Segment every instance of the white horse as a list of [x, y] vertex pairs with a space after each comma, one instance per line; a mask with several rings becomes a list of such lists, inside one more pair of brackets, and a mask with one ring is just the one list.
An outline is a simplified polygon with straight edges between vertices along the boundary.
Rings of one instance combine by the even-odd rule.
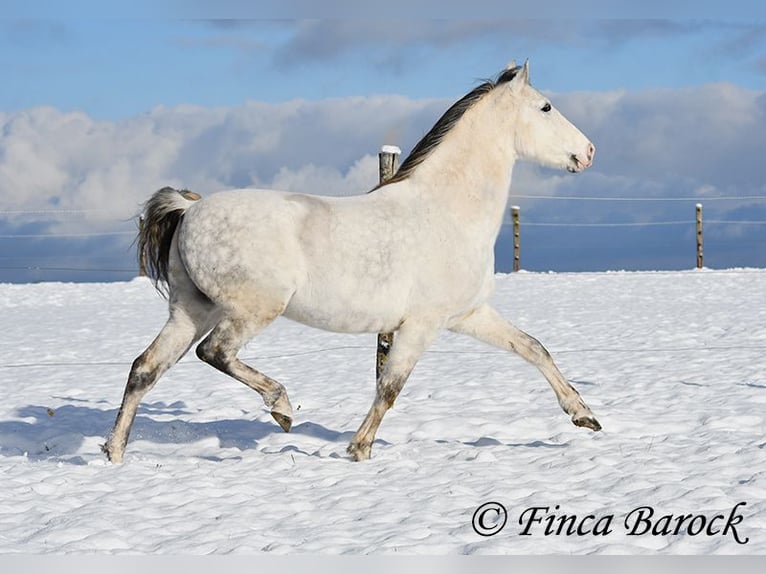
[[195, 193], [164, 188], [148, 199], [137, 244], [159, 286], [167, 284], [170, 318], [152, 343], [133, 363], [115, 425], [103, 448], [111, 462], [121, 462], [139, 402], [161, 376], [204, 336], [196, 351], [197, 357], [259, 392], [277, 423], [289, 432], [294, 414], [284, 386], [236, 358], [241, 347], [280, 315], [320, 329], [348, 333], [396, 333], [384, 368], [377, 381], [374, 402], [347, 449], [353, 460], [369, 459], [375, 435], [386, 411], [393, 405], [413, 367], [441, 330], [449, 329], [516, 353], [539, 368], [575, 425], [600, 430], [599, 423], [575, 389], [564, 378], [543, 345], [502, 318], [488, 303], [494, 284], [494, 244], [502, 224], [514, 162], [522, 158], [577, 173], [592, 165], [595, 149], [592, 143], [554, 108], [545, 96], [530, 86], [528, 64], [508, 66], [495, 80], [483, 83], [454, 104], [416, 146], [392, 179], [367, 194], [350, 197], [330, 197], [248, 189], [219, 192], [201, 200]]

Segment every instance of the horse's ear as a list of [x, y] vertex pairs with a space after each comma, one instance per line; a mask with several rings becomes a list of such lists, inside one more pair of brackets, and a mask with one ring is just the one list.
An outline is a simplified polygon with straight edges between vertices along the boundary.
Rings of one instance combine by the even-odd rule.
[[510, 83], [511, 87], [515, 89], [529, 84], [529, 63], [527, 59], [522, 67], [517, 67], [514, 61], [510, 63], [507, 69], [510, 70], [518, 70], [514, 76]]
[[517, 78], [525, 84], [529, 85], [529, 61], [527, 58], [522, 68], [518, 74], [517, 73]]

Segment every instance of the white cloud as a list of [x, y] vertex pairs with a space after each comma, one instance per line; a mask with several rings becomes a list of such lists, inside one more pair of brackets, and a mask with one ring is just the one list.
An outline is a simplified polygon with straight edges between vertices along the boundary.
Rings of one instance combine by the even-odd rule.
[[296, 170], [281, 168], [267, 187], [289, 191], [314, 193], [322, 195], [357, 195], [373, 188], [377, 182], [378, 174], [378, 162], [377, 155], [365, 155], [353, 164], [349, 170], [345, 172], [333, 167], [310, 164], [305, 165]]
[[[91, 209], [85, 218], [62, 217], [53, 228], [60, 232], [126, 229], [126, 223], [152, 191], [165, 185], [188, 188], [206, 194], [223, 188], [252, 186], [341, 195], [367, 192], [377, 181], [377, 151], [386, 143], [399, 145], [406, 154], [450, 103], [438, 100], [412, 100], [395, 95], [331, 99], [317, 102], [298, 100], [275, 104], [256, 102], [229, 108], [206, 108], [193, 106], [159, 107], [146, 114], [120, 122], [98, 121], [82, 113], [43, 108], [0, 114], [0, 210]], [[555, 104], [594, 141], [597, 151], [594, 168], [578, 176], [521, 165], [517, 167], [512, 194], [641, 197], [708, 197], [712, 195], [761, 195], [766, 193], [761, 170], [766, 128], [766, 94], [727, 84], [717, 84], [683, 89], [618, 92], [551, 94]], [[637, 221], [677, 219], [686, 207], [671, 203], [626, 204], [529, 200], [521, 202], [527, 218], [563, 221]], [[740, 215], [747, 202], [706, 204], [706, 213], [721, 218]], [[5, 216], [5, 228], [30, 222], [35, 216]], [[50, 214], [37, 218], [50, 224]]]
[[239, 107], [210, 109], [188, 106], [156, 109], [147, 114], [120, 122], [97, 121], [79, 112], [64, 112], [51, 108], [36, 108], [3, 116], [0, 137], [0, 210], [90, 210], [85, 222], [93, 226], [130, 218], [152, 191], [167, 184], [208, 193], [230, 187], [259, 186], [341, 195], [367, 192], [377, 181], [375, 158], [379, 147], [395, 136], [414, 139], [420, 134], [410, 121], [435, 114], [433, 101], [413, 101], [398, 97], [375, 96], [310, 102], [297, 100], [278, 104], [252, 102]]
[[571, 105], [578, 120], [596, 143], [599, 168], [609, 172], [630, 174], [637, 178], [666, 179], [669, 175], [693, 178], [720, 186], [730, 182], [749, 187], [759, 180], [756, 169], [764, 142], [763, 130], [766, 123], [766, 100], [764, 94], [729, 84], [711, 84], [698, 87], [599, 94], [561, 95], [562, 110]]

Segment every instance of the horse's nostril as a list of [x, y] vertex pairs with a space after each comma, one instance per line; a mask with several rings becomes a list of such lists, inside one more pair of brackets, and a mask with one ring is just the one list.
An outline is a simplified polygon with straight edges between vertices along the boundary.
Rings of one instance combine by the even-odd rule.
[[595, 152], [595, 148], [593, 144], [591, 142], [588, 147], [587, 156], [588, 160], [592, 160], [594, 156]]

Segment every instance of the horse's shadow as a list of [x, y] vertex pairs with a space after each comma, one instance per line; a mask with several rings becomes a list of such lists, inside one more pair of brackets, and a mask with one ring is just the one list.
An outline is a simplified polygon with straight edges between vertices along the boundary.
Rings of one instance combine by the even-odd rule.
[[[86, 465], [89, 461], [102, 459], [101, 447], [116, 417], [116, 409], [90, 407], [86, 401], [66, 397], [67, 404], [53, 410], [44, 406], [31, 405], [17, 409], [16, 415], [19, 420], [0, 420], [0, 457], [24, 456], [31, 461], [53, 461], [67, 464]], [[195, 422], [187, 421], [191, 412], [183, 402], [166, 403], [156, 402], [142, 404], [135, 419], [130, 440], [143, 440], [158, 444], [188, 444], [212, 438], [217, 440], [221, 449], [235, 449], [243, 452], [261, 447], [264, 439], [273, 434], [283, 435], [282, 429], [275, 422], [249, 419], [244, 414], [242, 418]], [[329, 444], [344, 444], [349, 442], [355, 433], [351, 430], [343, 431], [331, 429], [319, 424], [306, 421], [292, 427], [291, 434], [308, 436]], [[525, 443], [504, 443], [488, 436], [472, 441], [462, 441], [462, 445], [471, 447], [562, 448], [568, 445], [541, 441]], [[283, 445], [276, 450], [308, 453], [297, 444]], [[204, 459], [222, 460], [209, 455], [209, 450], [205, 449], [206, 454], [199, 456]], [[377, 438], [375, 445], [390, 445], [387, 441]], [[436, 439], [436, 443], [451, 443], [451, 441]], [[336, 454], [330, 454], [330, 458], [341, 458]]]
[[[54, 410], [43, 406], [31, 405], [17, 409], [16, 416], [24, 420], [0, 420], [0, 457], [24, 456], [33, 461], [54, 461], [75, 464], [87, 464], [85, 457], [94, 454], [102, 455], [94, 441], [93, 453], [83, 453], [83, 444], [93, 437], [104, 437], [98, 442], [103, 443], [115, 419], [116, 409], [101, 409], [83, 404], [66, 404]], [[131, 434], [131, 440], [145, 440], [157, 443], [186, 444], [215, 437], [223, 448], [233, 448], [245, 451], [259, 447], [259, 441], [272, 434], [283, 432], [276, 423], [246, 419], [226, 419], [202, 422], [190, 422], [180, 418], [190, 413], [183, 402], [171, 403], [156, 402], [140, 405]], [[353, 431], [337, 431], [312, 422], [305, 422], [293, 426], [291, 433], [310, 436], [326, 442], [341, 442], [351, 440]], [[69, 403], [76, 403], [77, 399], [68, 398]]]

